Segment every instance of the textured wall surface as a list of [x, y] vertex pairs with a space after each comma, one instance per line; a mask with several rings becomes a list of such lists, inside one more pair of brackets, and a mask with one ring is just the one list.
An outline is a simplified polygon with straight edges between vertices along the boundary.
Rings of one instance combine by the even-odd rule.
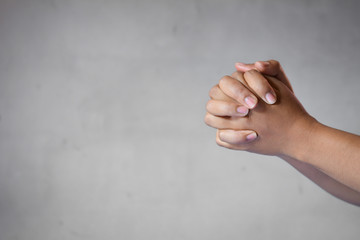
[[223, 75], [232, 73], [234, 61], [250, 62], [272, 58], [280, 60], [294, 87], [296, 94], [308, 111], [320, 121], [331, 126], [359, 134], [360, 5], [359, 1], [238, 1], [232, 0], [206, 1], [62, 0], [0, 0], [0, 240], [58, 240], [63, 239], [134, 240], [303, 239], [360, 239], [360, 209], [330, 196], [280, 159], [224, 149], [215, 145], [215, 131], [202, 123], [209, 90]]

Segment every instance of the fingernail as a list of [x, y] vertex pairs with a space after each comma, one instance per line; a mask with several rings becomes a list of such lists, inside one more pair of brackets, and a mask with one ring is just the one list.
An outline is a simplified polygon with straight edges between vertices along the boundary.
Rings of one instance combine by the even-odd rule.
[[236, 65], [242, 66], [246, 65], [244, 63], [238, 62], [237, 61]]
[[247, 108], [243, 106], [240, 106], [237, 108], [237, 112], [245, 115], [248, 113], [248, 108]]
[[257, 136], [256, 132], [252, 132], [252, 133], [246, 136], [246, 140], [248, 141], [252, 141], [256, 139], [257, 137]]
[[269, 93], [266, 94], [265, 97], [268, 104], [274, 104], [276, 101], [276, 97], [273, 95], [275, 94], [273, 94], [269, 92]]
[[256, 101], [253, 97], [249, 96], [250, 97], [246, 97], [245, 100], [246, 103], [250, 109], [253, 109], [255, 107], [256, 103]]

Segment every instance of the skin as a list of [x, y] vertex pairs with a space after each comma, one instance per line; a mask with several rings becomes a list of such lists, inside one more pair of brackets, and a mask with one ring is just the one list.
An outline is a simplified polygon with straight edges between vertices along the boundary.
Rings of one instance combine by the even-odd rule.
[[[319, 123], [307, 113], [293, 93], [292, 88], [278, 61], [271, 60], [266, 62], [257, 62], [253, 64], [236, 64], [237, 72], [220, 80], [219, 84], [211, 89], [210, 94], [211, 99], [207, 105], [207, 113], [204, 120], [208, 125], [218, 129], [216, 140], [220, 146], [238, 150], [244, 150], [257, 153], [278, 156], [282, 158], [329, 193], [343, 200], [356, 205], [360, 205], [360, 158], [360, 137], [355, 135], [330, 128]], [[256, 104], [252, 106], [247, 106], [246, 97], [253, 97], [257, 97]], [[277, 103], [269, 102], [266, 96], [267, 92], [273, 94]], [[245, 106], [251, 109], [246, 116], [246, 111], [239, 113], [238, 109]], [[261, 75], [259, 71], [267, 75]]]

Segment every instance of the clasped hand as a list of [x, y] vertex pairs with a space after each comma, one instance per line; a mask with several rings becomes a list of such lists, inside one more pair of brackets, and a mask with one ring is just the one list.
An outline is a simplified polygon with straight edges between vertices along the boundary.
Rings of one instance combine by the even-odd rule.
[[211, 100], [209, 100], [206, 107], [207, 111], [205, 118], [206, 124], [217, 129], [216, 140], [217, 144], [230, 149], [243, 150], [267, 155], [288, 156], [296, 155], [296, 145], [299, 140], [306, 138], [305, 134], [309, 133], [312, 125], [315, 121], [305, 110], [293, 93], [292, 88], [279, 63], [274, 60], [263, 62], [257, 62], [254, 64], [245, 64], [237, 63], [235, 66], [237, 70], [230, 76], [224, 76], [217, 85], [212, 88], [209, 93]]

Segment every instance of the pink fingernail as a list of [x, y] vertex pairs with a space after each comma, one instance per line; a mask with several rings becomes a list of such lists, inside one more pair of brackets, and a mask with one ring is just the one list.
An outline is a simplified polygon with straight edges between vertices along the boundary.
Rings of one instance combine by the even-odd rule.
[[276, 101], [276, 97], [273, 95], [275, 94], [273, 94], [269, 92], [269, 93], [266, 94], [265, 97], [268, 103], [270, 104], [274, 104]]
[[252, 141], [256, 139], [257, 138], [257, 134], [254, 132], [246, 136], [246, 140], [248, 141]]
[[245, 106], [241, 106], [237, 108], [237, 112], [243, 114], [245, 114], [245, 116], [248, 112], [248, 108], [244, 107]]
[[262, 62], [265, 67], [266, 65], [266, 67], [270, 65], [271, 64], [267, 61], [263, 61], [265, 62]]
[[249, 96], [250, 97], [246, 97], [245, 100], [246, 103], [250, 109], [253, 109], [255, 107], [256, 103], [256, 101], [253, 97]]

